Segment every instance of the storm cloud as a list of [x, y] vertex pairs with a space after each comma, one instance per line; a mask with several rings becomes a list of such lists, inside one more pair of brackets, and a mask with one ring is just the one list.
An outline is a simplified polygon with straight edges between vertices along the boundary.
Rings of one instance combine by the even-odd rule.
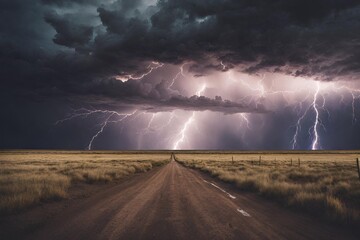
[[[173, 0], [155, 2], [122, 0], [114, 1], [80, 1], [33, 0], [25, 2], [16, 0], [1, 3], [2, 23], [0, 56], [2, 60], [6, 77], [15, 77], [15, 81], [28, 82], [35, 78], [40, 89], [58, 89], [65, 92], [72, 92], [84, 82], [88, 83], [104, 81], [114, 76], [126, 76], [147, 71], [146, 67], [149, 61], [155, 61], [167, 64], [180, 64], [191, 61], [190, 69], [195, 76], [204, 76], [210, 71], [223, 71], [220, 61], [228, 69], [236, 67], [239, 71], [255, 74], [263, 72], [279, 72], [296, 76], [305, 76], [320, 80], [353, 79], [358, 77], [360, 66], [360, 53], [358, 49], [360, 30], [360, 6], [358, 1], [326, 0], [276, 0], [272, 1], [218, 0], [209, 1]], [[29, 41], [25, 49], [20, 34], [29, 33]], [[13, 69], [20, 64], [28, 66]], [[35, 17], [29, 22], [29, 16]]]
[[[175, 110], [220, 112], [225, 114], [246, 113], [271, 113], [265, 105], [246, 100], [248, 96], [228, 97], [224, 92], [218, 93], [212, 88], [211, 97], [195, 95], [198, 80], [231, 72], [259, 76], [266, 74], [278, 74], [295, 77], [301, 81], [308, 79], [324, 82], [348, 81], [356, 83], [360, 76], [360, 3], [356, 0], [161, 0], [26, 0], [6, 0], [0, 2], [0, 94], [6, 108], [15, 108], [27, 101], [57, 101], [110, 109], [134, 108], [149, 112], [170, 112]], [[173, 69], [186, 66], [186, 83], [173, 80], [180, 74]], [[217, 84], [221, 85], [223, 80], [219, 78]], [[175, 81], [176, 88], [171, 88]]]

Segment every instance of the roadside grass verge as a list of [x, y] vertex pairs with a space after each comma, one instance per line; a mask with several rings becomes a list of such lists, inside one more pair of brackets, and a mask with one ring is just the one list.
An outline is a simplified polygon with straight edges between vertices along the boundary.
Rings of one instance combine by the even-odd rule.
[[302, 211], [324, 218], [329, 221], [348, 225], [360, 226], [360, 183], [357, 172], [355, 161], [343, 161], [338, 159], [318, 160], [317, 159], [302, 161], [299, 167], [297, 161], [283, 160], [274, 160], [274, 156], [267, 156], [268, 160], [263, 159], [259, 161], [254, 159], [248, 160], [239, 154], [235, 160], [216, 159], [216, 157], [212, 157], [207, 160], [203, 156], [189, 155], [184, 155], [177, 156], [177, 161], [188, 167], [200, 170], [209, 174], [225, 182], [233, 183], [238, 188], [245, 191], [255, 192], [267, 199], [270, 199], [279, 203], [283, 206]]
[[90, 184], [97, 183], [105, 183], [115, 181], [136, 173], [146, 172], [157, 166], [161, 166], [169, 162], [170, 158], [169, 154], [100, 154], [78, 153], [74, 154], [70, 153], [63, 154], [55, 153], [48, 153], [34, 154], [30, 152], [26, 154], [23, 153], [19, 154], [1, 152], [0, 157], [0, 214], [6, 214], [23, 209], [41, 202], [63, 199], [68, 197], [68, 190], [71, 185], [81, 182]]

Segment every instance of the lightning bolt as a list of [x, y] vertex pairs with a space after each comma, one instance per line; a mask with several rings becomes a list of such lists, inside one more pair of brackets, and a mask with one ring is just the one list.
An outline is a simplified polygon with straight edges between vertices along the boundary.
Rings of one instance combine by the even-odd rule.
[[154, 120], [158, 114], [162, 114], [160, 113], [156, 113], [152, 114], [152, 116], [149, 121], [147, 127], [145, 128], [145, 132], [150, 132], [151, 129], [155, 130], [166, 129], [169, 125], [170, 127], [171, 123], [175, 116], [174, 112], [171, 112], [170, 116], [168, 120], [165, 124], [160, 126], [152, 127], [153, 124], [152, 124]]
[[256, 82], [256, 86], [253, 86], [243, 79], [239, 79], [240, 83], [252, 92], [256, 93], [255, 94], [247, 95], [241, 98], [241, 101], [245, 101], [247, 100], [250, 102], [255, 102], [255, 106], [257, 107], [264, 102], [264, 100], [268, 97], [272, 95], [277, 95], [282, 94], [280, 95], [285, 96], [285, 94], [294, 94], [295, 92], [296, 91], [282, 90], [277, 90], [277, 91], [270, 89], [266, 89], [264, 82], [266, 75], [264, 74], [261, 79]]
[[185, 135], [188, 128], [190, 124], [194, 121], [195, 113], [196, 112], [192, 112], [192, 114], [190, 118], [186, 121], [183, 127], [178, 135], [180, 136], [178, 140], [175, 143], [173, 147], [174, 150], [177, 150], [178, 149], [180, 144], [185, 141]]
[[158, 113], [153, 113], [148, 123], [148, 124], [145, 129], [145, 133], [151, 132], [151, 126], [157, 114]]
[[[310, 136], [312, 136], [311, 150], [317, 150], [321, 148], [320, 144], [320, 140], [319, 127], [322, 127], [326, 132], [326, 129], [320, 118], [320, 110], [326, 111], [329, 117], [330, 115], [329, 111], [325, 107], [326, 103], [326, 99], [321, 93], [321, 87], [320, 82], [316, 82], [315, 90], [312, 96], [312, 100], [310, 104], [306, 109], [303, 114], [299, 117], [295, 125], [295, 132], [292, 139], [292, 149], [295, 149], [298, 144], [297, 140], [301, 131], [302, 121], [306, 118], [310, 111], [314, 112], [315, 116], [312, 124], [308, 131]], [[307, 101], [309, 94], [303, 102], [299, 103], [300, 107], [300, 111], [302, 110], [303, 103]], [[319, 104], [319, 100], [320, 96], [322, 99], [322, 104]]]
[[[91, 150], [92, 148], [93, 143], [96, 138], [104, 131], [104, 129], [108, 124], [109, 123], [118, 123], [122, 122], [129, 117], [134, 115], [137, 111], [138, 110], [136, 110], [131, 113], [123, 114], [119, 114], [118, 112], [110, 111], [111, 113], [102, 124], [100, 130], [93, 135], [88, 145], [88, 150]], [[110, 121], [110, 119], [114, 116], [121, 116], [121, 118], [119, 119]]]
[[130, 79], [138, 80], [142, 79], [146, 76], [153, 72], [155, 70], [164, 66], [164, 64], [162, 63], [157, 62], [153, 61], [147, 67], [148, 71], [144, 73], [139, 76], [134, 76], [134, 74], [130, 74], [122, 76], [117, 76], [114, 78], [123, 82], [125, 82], [129, 80]]
[[227, 67], [226, 66], [223, 62], [224, 61], [220, 61], [220, 65], [222, 66], [222, 71], [226, 71]]
[[250, 126], [250, 121], [246, 113], [240, 113], [239, 115], [242, 121], [246, 123], [247, 129], [251, 130], [249, 129], [251, 129]]
[[144, 136], [149, 133], [152, 132], [151, 126], [157, 114], [158, 113], [152, 113], [147, 125], [142, 129], [138, 132], [136, 133], [139, 134], [138, 143], [138, 149], [142, 148], [142, 144]]
[[[296, 148], [298, 136], [301, 130], [301, 124], [304, 119], [306, 116], [311, 107], [311, 104], [306, 110], [298, 119], [296, 124], [295, 125], [295, 132], [292, 141], [292, 149], [294, 150]], [[305, 100], [299, 103], [299, 107], [300, 107], [299, 113], [300, 113], [303, 107], [303, 102], [304, 104], [307, 100], [309, 96], [309, 93], [308, 95], [305, 99]]]
[[92, 137], [89, 143], [87, 148], [89, 149], [87, 150], [91, 150], [93, 142], [103, 131], [104, 129], [107, 125], [109, 120], [114, 114], [113, 113], [109, 115], [106, 119], [101, 126], [100, 130], [94, 135]]
[[[249, 95], [246, 96], [242, 95], [242, 100], [249, 101], [255, 101], [256, 107], [259, 104], [267, 104], [274, 99], [276, 103], [280, 102], [278, 98], [272, 98], [275, 94], [282, 94], [285, 98], [287, 106], [294, 107], [294, 112], [297, 117], [291, 127], [291, 139], [290, 146], [294, 149], [298, 148], [300, 144], [301, 132], [308, 133], [308, 148], [314, 150], [321, 149], [322, 128], [326, 131], [324, 119], [328, 116], [328, 120], [330, 120], [330, 112], [326, 109], [327, 101], [331, 99], [330, 91], [334, 91], [341, 96], [340, 102], [348, 105], [350, 111], [350, 105], [351, 103], [352, 117], [352, 123], [356, 124], [358, 119], [357, 114], [358, 101], [360, 98], [360, 89], [353, 88], [355, 85], [350, 86], [336, 82], [329, 83], [309, 81], [309, 84], [303, 84], [295, 85], [303, 88], [289, 88], [295, 91], [288, 91], [282, 88], [280, 90], [276, 89], [276, 82], [272, 82], [271, 86], [266, 84], [264, 75], [259, 79], [253, 81], [252, 78], [247, 79], [237, 78], [231, 70], [224, 72], [229, 68], [221, 61], [218, 67], [222, 66], [224, 76], [228, 76], [229, 83], [234, 84], [239, 83]], [[174, 118], [178, 118], [176, 110], [169, 115], [161, 115], [164, 113], [149, 113], [141, 110], [128, 113], [106, 110], [81, 108], [73, 111], [63, 119], [56, 121], [54, 125], [58, 125], [76, 118], [85, 118], [96, 117], [100, 123], [96, 126], [96, 133], [91, 138], [87, 145], [87, 149], [92, 149], [96, 140], [105, 130], [112, 123], [121, 123], [131, 116], [132, 121], [139, 117], [143, 117], [143, 128], [138, 128], [141, 137], [159, 130], [170, 133], [161, 140], [165, 146], [169, 145], [174, 149], [180, 149], [188, 139], [192, 125], [196, 121], [198, 116], [196, 111], [189, 112], [189, 116], [184, 123], [183, 121], [177, 130], [177, 128], [168, 128], [175, 124]], [[253, 128], [253, 116], [248, 113], [238, 113], [235, 119], [244, 132]], [[157, 62], [151, 62], [147, 67], [146, 72], [141, 75], [128, 75], [123, 78], [124, 82], [130, 79], [141, 79], [150, 74], [155, 70], [165, 65]], [[175, 76], [169, 81], [168, 89], [171, 89], [177, 81], [183, 77], [187, 78], [185, 65], [189, 63], [185, 63], [178, 67], [179, 69]], [[198, 97], [202, 96], [207, 86], [204, 84], [195, 93]], [[301, 97], [301, 100], [294, 103], [294, 98], [290, 98], [293, 94], [297, 97]], [[122, 130], [126, 124], [120, 124]], [[160, 120], [164, 120], [164, 124], [160, 124]], [[304, 99], [304, 97], [307, 91], [307, 95]]]
[[353, 92], [351, 93], [352, 97], [352, 120], [353, 118], [352, 122], [354, 125], [357, 121], [357, 119], [355, 109], [355, 102], [356, 98]]
[[312, 104], [311, 104], [315, 113], [315, 119], [313, 127], [313, 134], [314, 138], [313, 140], [311, 149], [314, 150], [315, 150], [319, 149], [320, 145], [319, 138], [318, 127], [320, 119], [319, 116], [319, 111], [317, 103], [320, 89], [320, 84], [318, 81], [316, 84], [316, 89], [313, 100]]
[[[186, 136], [186, 132], [189, 127], [191, 124], [195, 119], [196, 114], [195, 111], [193, 111], [191, 117], [186, 121], [181, 130], [181, 131], [176, 135], [180, 137], [175, 141], [175, 142], [173, 146], [174, 151], [175, 150], [179, 149], [179, 145], [185, 141]], [[206, 84], [204, 84], [196, 93], [196, 94], [199, 98], [203, 92], [204, 92], [206, 88]]]
[[[358, 89], [353, 88], [346, 86], [342, 86], [335, 89], [338, 90], [345, 90], [351, 95], [352, 99], [351, 105], [352, 107], [352, 121], [353, 125], [357, 122], [356, 111], [356, 106], [355, 106], [357, 98], [358, 99], [360, 99], [360, 90]], [[342, 94], [342, 102], [344, 97]]]
[[[248, 114], [244, 113], [239, 113], [238, 116], [239, 116], [241, 121], [246, 124], [247, 129], [249, 130], [251, 129], [250, 126], [250, 120], [248, 116]], [[232, 83], [236, 82], [235, 79], [234, 79], [231, 77], [230, 72], [226, 72], [227, 80], [231, 82]], [[226, 66], [224, 65], [222, 61], [220, 63], [223, 67], [223, 71], [225, 71]], [[250, 87], [251, 86], [247, 84], [246, 86]], [[243, 134], [243, 138], [245, 133], [245, 131]]]
[[168, 88], [169, 89], [171, 89], [173, 85], [174, 85], [176, 81], [179, 77], [181, 75], [184, 77], [186, 77], [184, 73], [184, 66], [189, 63], [183, 63], [185, 64], [181, 65], [179, 71], [171, 81], [171, 83]]
[[81, 108], [79, 109], [73, 110], [73, 113], [71, 114], [69, 114], [69, 116], [63, 119], [59, 120], [55, 122], [55, 125], [61, 124], [67, 121], [69, 121], [75, 118], [80, 117], [85, 117], [85, 118], [93, 114], [100, 113], [108, 113], [112, 111], [100, 110], [90, 110], [85, 108]]
[[166, 127], [170, 126], [171, 123], [175, 116], [174, 112], [171, 112], [170, 117], [168, 121], [163, 127], [164, 128], [168, 128]]
[[[320, 143], [319, 126], [323, 127], [324, 130], [326, 130], [325, 126], [322, 123], [320, 117], [320, 109], [326, 111], [330, 118], [330, 112], [325, 108], [326, 102], [325, 96], [320, 94], [320, 82], [316, 82], [316, 90], [313, 96], [313, 100], [309, 107], [306, 109], [304, 113], [300, 115], [295, 125], [295, 132], [291, 141], [292, 145], [292, 149], [295, 149], [298, 143], [297, 139], [298, 139], [301, 129], [302, 122], [307, 116], [311, 109], [315, 114], [315, 118], [314, 122], [312, 126], [309, 130], [309, 134], [312, 136], [312, 140], [311, 149], [315, 150], [320, 148]], [[240, 83], [244, 86], [251, 91], [255, 93], [255, 95], [251, 95], [245, 96], [242, 100], [246, 99], [250, 97], [250, 101], [256, 100], [255, 101], [257, 107], [264, 98], [270, 95], [281, 94], [293, 94], [297, 92], [293, 91], [289, 91], [267, 90], [264, 85], [265, 74], [256, 84], [255, 86], [251, 85], [246, 81], [240, 78]], [[240, 116], [244, 122], [246, 122], [248, 130], [250, 128], [250, 122], [248, 118], [244, 114], [240, 114]], [[308, 96], [307, 96], [304, 101], [299, 103], [300, 112], [303, 107], [303, 103], [307, 100]], [[320, 96], [322, 99], [322, 104], [318, 103]], [[355, 99], [354, 94], [352, 99]]]
[[[257, 83], [257, 87], [255, 87], [251, 86], [248, 82], [243, 79], [240, 79], [241, 84], [250, 90], [254, 92], [258, 92], [260, 94], [256, 94], [257, 97], [263, 97], [265, 95], [265, 91], [264, 87], [262, 83], [263, 83], [263, 79], [259, 80]], [[249, 96], [245, 96], [243, 99], [247, 98], [247, 97], [251, 96], [252, 99], [254, 97], [251, 95], [247, 95]]]
[[[340, 102], [345, 104], [345, 99], [344, 92], [348, 93], [351, 97], [352, 119], [352, 124], [355, 124], [357, 122], [356, 111], [356, 100], [360, 99], [360, 90], [355, 88], [344, 85], [339, 86], [339, 82], [329, 84], [327, 83], [316, 82], [315, 90], [312, 96], [312, 100], [310, 104], [302, 115], [300, 115], [295, 126], [295, 132], [292, 139], [292, 149], [295, 149], [298, 144], [297, 140], [299, 136], [301, 129], [302, 121], [308, 116], [309, 112], [313, 112], [315, 116], [312, 124], [308, 132], [312, 139], [310, 147], [313, 150], [317, 150], [321, 148], [320, 142], [321, 142], [319, 131], [320, 126], [326, 132], [326, 128], [321, 119], [321, 113], [322, 111], [327, 113], [328, 119], [330, 119], [330, 113], [326, 106], [326, 98], [324, 94], [321, 93], [325, 90], [330, 91], [334, 91], [338, 94], [340, 94]], [[309, 94], [304, 101], [299, 103], [300, 111], [303, 107], [304, 102], [306, 102]]]
[[[84, 117], [86, 118], [94, 114], [103, 114], [108, 115], [102, 123], [100, 129], [92, 136], [90, 141], [87, 147], [88, 150], [91, 150], [93, 145], [94, 140], [103, 132], [106, 126], [110, 123], [118, 123], [122, 122], [129, 117], [135, 115], [137, 111], [137, 110], [134, 111], [130, 113], [120, 113], [115, 111], [107, 110], [92, 110], [84, 108], [74, 110], [73, 114], [70, 115], [70, 116], [56, 122], [55, 121], [55, 125], [61, 124], [67, 121], [80, 117]], [[116, 119], [112, 120], [113, 117], [118, 117], [118, 119]]]

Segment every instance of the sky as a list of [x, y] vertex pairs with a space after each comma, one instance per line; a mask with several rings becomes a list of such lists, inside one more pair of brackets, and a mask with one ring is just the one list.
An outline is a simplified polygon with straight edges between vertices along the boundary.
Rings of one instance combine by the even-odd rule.
[[355, 0], [123, 0], [1, 0], [0, 5], [0, 105], [2, 114], [0, 120], [0, 148], [71, 149], [105, 150], [156, 149], [272, 150], [303, 150], [360, 149], [360, 2]]

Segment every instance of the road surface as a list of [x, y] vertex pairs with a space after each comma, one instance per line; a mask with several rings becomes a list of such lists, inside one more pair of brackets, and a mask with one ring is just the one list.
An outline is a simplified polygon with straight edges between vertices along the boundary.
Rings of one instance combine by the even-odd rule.
[[66, 210], [56, 216], [31, 235], [28, 235], [29, 239], [168, 239], [316, 239], [356, 239], [344, 231], [318, 222], [313, 219], [280, 207], [253, 194], [246, 194], [236, 191], [225, 184], [220, 183], [201, 173], [184, 167], [174, 160], [165, 166], [132, 178], [120, 184], [93, 195], [80, 205], [69, 206]]

